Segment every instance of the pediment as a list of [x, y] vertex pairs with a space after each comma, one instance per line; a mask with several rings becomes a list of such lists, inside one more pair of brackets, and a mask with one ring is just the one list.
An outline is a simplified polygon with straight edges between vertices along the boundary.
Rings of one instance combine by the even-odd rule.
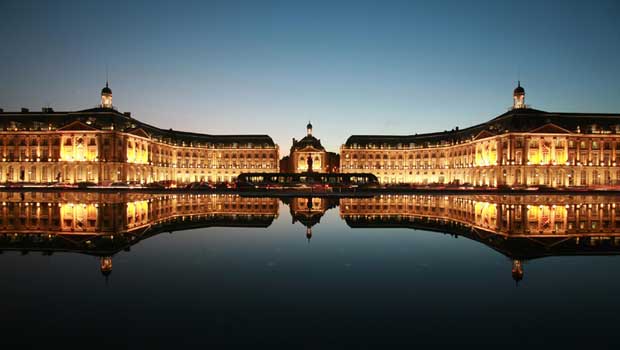
[[145, 130], [141, 128], [139, 128], [126, 132], [137, 136], [146, 138], [150, 138], [150, 134], [148, 134]]
[[474, 140], [476, 140], [490, 137], [495, 136], [497, 135], [486, 130], [483, 130], [477, 134], [474, 138]]
[[570, 131], [552, 123], [549, 123], [537, 128], [530, 131], [528, 132], [533, 133], [571, 133]]
[[60, 131], [89, 131], [98, 130], [96, 128], [86, 124], [78, 120], [76, 120], [58, 129]]
[[311, 146], [307, 146], [296, 150], [296, 152], [321, 152], [325, 151], [323, 149], [319, 149]]

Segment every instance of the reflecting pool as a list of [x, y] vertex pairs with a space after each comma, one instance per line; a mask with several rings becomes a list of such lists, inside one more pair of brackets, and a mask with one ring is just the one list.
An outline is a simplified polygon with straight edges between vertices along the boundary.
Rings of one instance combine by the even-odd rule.
[[602, 347], [617, 343], [616, 328], [620, 312], [618, 270], [620, 263], [620, 197], [609, 195], [516, 196], [508, 195], [390, 195], [350, 198], [259, 198], [234, 195], [111, 193], [1, 193], [0, 198], [0, 295], [3, 307], [0, 319], [5, 344], [46, 345], [87, 337], [103, 344], [126, 346], [202, 344], [295, 346], [304, 348], [352, 346], [358, 348], [400, 343], [444, 345], [535, 346], [546, 344], [568, 348], [584, 343]]

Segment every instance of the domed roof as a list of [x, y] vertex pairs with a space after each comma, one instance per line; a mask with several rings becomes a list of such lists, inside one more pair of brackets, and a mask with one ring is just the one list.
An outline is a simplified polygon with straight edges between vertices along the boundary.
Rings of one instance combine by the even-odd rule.
[[519, 80], [518, 85], [514, 90], [514, 94], [516, 95], [517, 94], [523, 94], [525, 93], [524, 88], [520, 86], [520, 82]]
[[312, 124], [309, 122], [307, 125], [307, 129], [312, 129]]
[[109, 88], [108, 83], [106, 80], [106, 86], [101, 90], [101, 94], [112, 94], [112, 90]]

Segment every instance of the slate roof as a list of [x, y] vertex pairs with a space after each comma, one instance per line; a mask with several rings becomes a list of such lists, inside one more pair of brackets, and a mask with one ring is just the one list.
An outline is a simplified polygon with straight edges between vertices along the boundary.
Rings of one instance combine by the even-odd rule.
[[294, 140], [291, 149], [291, 153], [293, 150], [297, 150], [302, 149], [308, 147], [312, 147], [319, 150], [325, 150], [323, 146], [321, 144], [320, 140], [310, 135], [306, 136], [300, 140]]
[[254, 146], [274, 147], [275, 143], [272, 138], [267, 135], [257, 134], [247, 134], [213, 135], [159, 128], [139, 121], [126, 114], [121, 113], [113, 109], [95, 108], [72, 112], [56, 112], [52, 111], [34, 112], [0, 112], [0, 131], [9, 131], [15, 128], [19, 130], [47, 130], [49, 124], [53, 125], [55, 129], [60, 129], [78, 121], [95, 129], [108, 130], [113, 125], [115, 131], [130, 132], [141, 129], [152, 137], [170, 143], [186, 144], [193, 143], [220, 145], [226, 146], [236, 143], [241, 147], [250, 143]]
[[385, 145], [394, 146], [401, 145], [407, 148], [411, 143], [415, 146], [423, 146], [464, 141], [474, 138], [487, 137], [507, 132], [529, 132], [576, 133], [579, 128], [579, 133], [590, 133], [594, 130], [599, 133], [601, 130], [620, 135], [620, 114], [584, 113], [566, 113], [548, 112], [526, 108], [524, 109], [513, 109], [487, 122], [462, 129], [455, 129], [448, 131], [422, 134], [406, 135], [352, 135], [346, 141], [345, 146], [350, 147], [355, 145], [362, 148], [372, 144], [378, 146]]

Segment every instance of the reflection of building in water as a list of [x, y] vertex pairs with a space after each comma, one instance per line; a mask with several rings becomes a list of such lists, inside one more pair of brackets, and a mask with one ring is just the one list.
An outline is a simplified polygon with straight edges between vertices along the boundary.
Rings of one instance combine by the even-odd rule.
[[111, 273], [112, 269], [112, 257], [110, 256], [102, 256], [100, 259], [100, 269], [102, 274], [107, 277]]
[[56, 252], [76, 252], [99, 256], [101, 273], [107, 276], [112, 272], [112, 256], [122, 250], [129, 250], [131, 246], [146, 238], [165, 232], [213, 226], [248, 227], [268, 227], [278, 215], [279, 205], [278, 199], [270, 198], [245, 198], [234, 195], [160, 195], [117, 193], [26, 193], [0, 192], [1, 209], [0, 214], [0, 250], [39, 251], [49, 254]]
[[[535, 258], [558, 255], [589, 255], [620, 254], [620, 197], [608, 195], [594, 196], [585, 195], [517, 196], [478, 195], [460, 196], [399, 195], [384, 195], [372, 198], [346, 198], [338, 199], [309, 197], [281, 199], [289, 206], [293, 223], [300, 222], [305, 226], [307, 239], [312, 238], [312, 229], [329, 209], [340, 204], [340, 215], [350, 227], [408, 228], [449, 233], [478, 241], [498, 251], [510, 259], [512, 276], [517, 281], [523, 278], [523, 262]], [[99, 257], [100, 272], [107, 276], [112, 272], [113, 256], [121, 250], [128, 250], [142, 240], [164, 232], [215, 226], [246, 227], [268, 227], [278, 215], [280, 201], [276, 198], [246, 198], [233, 195], [187, 194], [95, 193], [24, 193], [0, 192], [0, 250], [28, 251], [40, 251], [47, 255], [56, 252], [78, 252]]]
[[340, 200], [340, 214], [350, 227], [401, 227], [444, 232], [462, 236], [482, 242], [514, 260], [513, 267], [513, 275], [515, 279], [521, 279], [523, 275], [522, 261], [552, 255], [607, 254], [620, 254], [620, 198], [616, 196], [496, 196], [490, 195], [468, 196], [385, 195], [372, 198], [344, 198]]
[[306, 237], [309, 241], [312, 237], [312, 227], [320, 222], [321, 217], [325, 214], [326, 211], [337, 206], [338, 202], [336, 200], [328, 198], [312, 197], [297, 197], [299, 198], [283, 199], [289, 206], [293, 224], [300, 221], [306, 228]]
[[515, 259], [513, 261], [512, 272], [512, 276], [514, 280], [518, 283], [523, 277], [524, 272], [523, 271], [522, 264], [521, 260]]

